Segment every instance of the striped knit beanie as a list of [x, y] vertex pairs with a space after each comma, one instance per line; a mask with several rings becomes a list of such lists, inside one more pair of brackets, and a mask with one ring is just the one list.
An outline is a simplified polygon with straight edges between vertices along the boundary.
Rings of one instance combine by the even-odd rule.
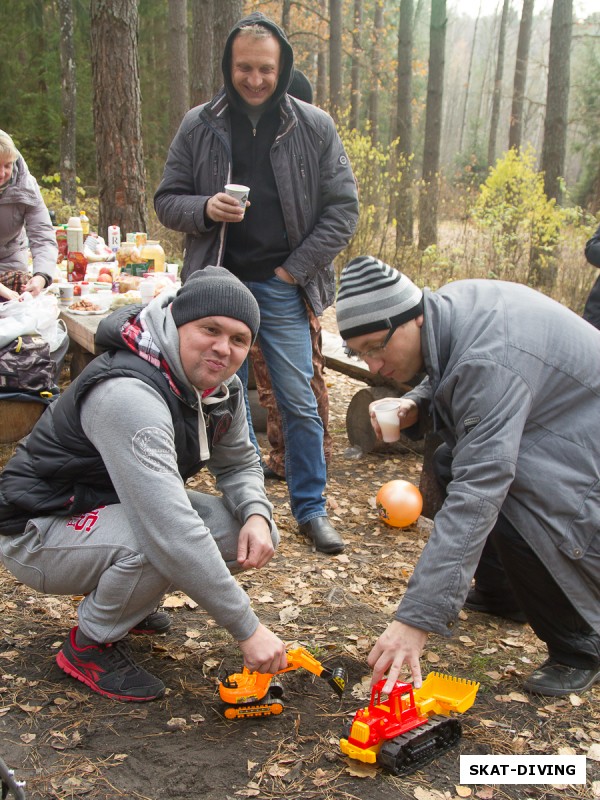
[[422, 292], [409, 278], [383, 262], [371, 256], [360, 256], [349, 262], [342, 272], [336, 303], [337, 325], [344, 340], [387, 329], [391, 329], [419, 316], [423, 313]]

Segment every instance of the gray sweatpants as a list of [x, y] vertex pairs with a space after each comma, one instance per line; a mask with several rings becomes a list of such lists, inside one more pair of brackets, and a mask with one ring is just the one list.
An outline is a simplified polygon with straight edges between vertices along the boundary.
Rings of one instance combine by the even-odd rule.
[[[31, 519], [24, 534], [16, 537], [0, 536], [0, 561], [21, 582], [39, 592], [58, 595], [86, 594], [78, 609], [79, 627], [85, 635], [98, 642], [117, 641], [156, 608], [170, 585], [158, 569], [147, 560], [121, 506], [109, 505], [75, 517], [40, 517]], [[240, 523], [230, 514], [221, 498], [187, 490], [191, 504], [209, 529], [231, 573], [240, 571], [236, 558]], [[278, 531], [272, 524], [273, 545], [278, 545]]]

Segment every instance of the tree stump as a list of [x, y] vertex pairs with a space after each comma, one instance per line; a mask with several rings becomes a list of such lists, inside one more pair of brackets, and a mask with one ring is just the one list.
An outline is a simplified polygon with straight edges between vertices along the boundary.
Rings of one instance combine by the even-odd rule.
[[46, 403], [5, 399], [0, 401], [0, 444], [12, 444], [29, 434], [46, 407]]
[[423, 500], [423, 504], [422, 515], [432, 520], [443, 504], [445, 495], [439, 484], [433, 469], [433, 456], [436, 449], [442, 442], [441, 437], [437, 434], [429, 432], [425, 434], [424, 443], [423, 468], [422, 470], [419, 485]]
[[409, 450], [423, 453], [423, 465], [419, 484], [419, 488], [423, 497], [423, 516], [432, 519], [443, 504], [444, 495], [438, 484], [433, 468], [433, 455], [441, 440], [438, 435], [423, 428], [423, 439], [416, 441], [402, 436], [398, 442], [385, 443], [377, 439], [370, 420], [369, 407], [371, 403], [384, 397], [401, 397], [404, 392], [383, 386], [374, 386], [359, 390], [352, 398], [348, 407], [346, 417], [346, 428], [349, 441], [352, 446], [359, 449], [365, 454], [372, 452], [385, 453], [401, 453]]

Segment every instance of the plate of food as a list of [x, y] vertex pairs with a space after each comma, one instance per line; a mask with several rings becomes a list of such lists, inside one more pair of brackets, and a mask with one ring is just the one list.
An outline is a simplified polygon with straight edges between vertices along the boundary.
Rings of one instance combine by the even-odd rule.
[[106, 309], [99, 305], [85, 298], [81, 298], [81, 299], [69, 305], [67, 310], [74, 315], [97, 315], [106, 313]]

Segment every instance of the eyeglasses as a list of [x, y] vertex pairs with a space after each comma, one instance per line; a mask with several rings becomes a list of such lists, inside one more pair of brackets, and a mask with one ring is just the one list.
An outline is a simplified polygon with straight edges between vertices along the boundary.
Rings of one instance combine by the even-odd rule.
[[384, 351], [392, 336], [395, 332], [398, 326], [394, 325], [389, 331], [382, 343], [374, 346], [364, 351], [355, 351], [346, 346], [345, 348], [345, 352], [348, 357], [354, 360], [376, 359], [380, 357], [382, 352]]

